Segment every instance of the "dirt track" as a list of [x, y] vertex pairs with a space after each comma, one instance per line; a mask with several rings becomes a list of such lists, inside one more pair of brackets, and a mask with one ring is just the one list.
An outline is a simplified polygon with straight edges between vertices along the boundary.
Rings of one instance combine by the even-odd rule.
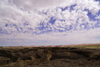
[[65, 47], [67, 48], [55, 47], [36, 47], [29, 49], [30, 48], [18, 49], [0, 49], [0, 67], [100, 67], [100, 49], [92, 49], [76, 48], [71, 48]]

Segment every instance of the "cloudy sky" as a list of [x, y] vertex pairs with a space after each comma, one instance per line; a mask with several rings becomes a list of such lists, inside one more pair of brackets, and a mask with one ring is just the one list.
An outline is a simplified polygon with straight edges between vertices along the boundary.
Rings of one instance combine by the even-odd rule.
[[44, 45], [61, 45], [76, 44], [95, 43], [100, 43], [100, 0], [0, 0], [0, 46], [18, 46], [22, 45], [24, 46], [37, 45], [39, 46]]

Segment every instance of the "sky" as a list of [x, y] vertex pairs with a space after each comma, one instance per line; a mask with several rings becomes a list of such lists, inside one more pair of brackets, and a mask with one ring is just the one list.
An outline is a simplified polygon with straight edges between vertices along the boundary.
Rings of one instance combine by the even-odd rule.
[[100, 43], [100, 0], [0, 0], [0, 46], [38, 46], [58, 45], [62, 45], [77, 44], [81, 44], [96, 43]]

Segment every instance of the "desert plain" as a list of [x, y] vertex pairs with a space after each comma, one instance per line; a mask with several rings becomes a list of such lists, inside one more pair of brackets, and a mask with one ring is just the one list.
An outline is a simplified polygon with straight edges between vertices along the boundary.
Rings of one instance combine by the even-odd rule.
[[34, 46], [28, 47], [24, 46], [18, 47], [19, 46], [15, 47], [0, 47], [0, 67], [100, 67], [100, 44], [82, 44], [80, 45], [68, 45], [52, 46], [40, 46], [36, 47]]

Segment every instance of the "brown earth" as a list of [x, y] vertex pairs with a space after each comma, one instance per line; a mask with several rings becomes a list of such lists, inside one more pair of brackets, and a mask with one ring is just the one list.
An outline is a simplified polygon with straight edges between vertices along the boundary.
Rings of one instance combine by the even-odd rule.
[[32, 48], [15, 49], [11, 49], [13, 48], [5, 49], [7, 48], [0, 49], [0, 67], [100, 67], [100, 49], [93, 49], [79, 48], [65, 47], [67, 48], [59, 47], [34, 47]]

